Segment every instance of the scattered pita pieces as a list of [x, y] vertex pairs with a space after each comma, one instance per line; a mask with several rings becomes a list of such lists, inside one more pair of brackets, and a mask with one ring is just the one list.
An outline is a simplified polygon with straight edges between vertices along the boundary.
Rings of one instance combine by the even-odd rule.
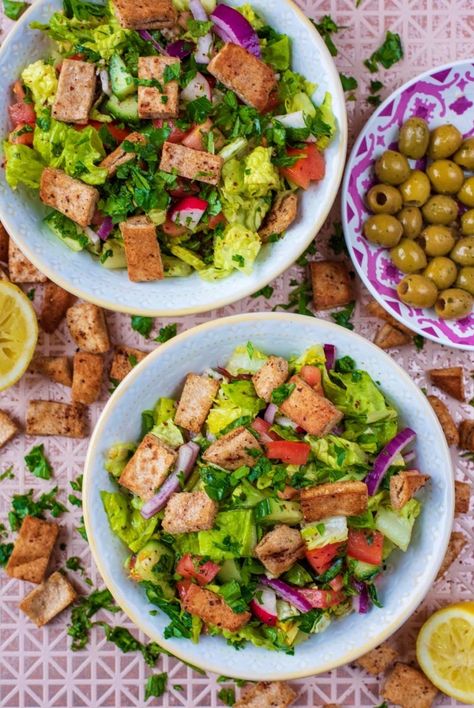
[[474, 420], [465, 420], [460, 423], [459, 428], [459, 446], [461, 449], [470, 451], [474, 452]]
[[406, 345], [412, 343], [412, 336], [387, 323], [385, 323], [377, 332], [373, 341], [376, 345], [385, 350]]
[[29, 368], [30, 373], [43, 375], [52, 381], [66, 386], [71, 387], [72, 383], [72, 369], [70, 359], [66, 356], [37, 356], [32, 362]]
[[390, 499], [392, 508], [398, 510], [403, 508], [407, 502], [411, 499], [420, 488], [423, 487], [430, 478], [429, 475], [420, 474], [418, 470], [409, 470], [393, 476], [390, 479]]
[[384, 643], [369, 652], [359, 658], [355, 663], [372, 675], [377, 675], [386, 671], [394, 662], [398, 656], [398, 651], [392, 646], [386, 643]]
[[93, 403], [99, 398], [101, 390], [104, 367], [104, 360], [102, 354], [92, 354], [88, 352], [77, 352], [74, 357], [72, 389], [72, 400], [77, 403], [88, 405]]
[[15, 436], [19, 429], [18, 425], [15, 422], [4, 410], [0, 410], [0, 448], [4, 446], [10, 440]]
[[48, 280], [44, 289], [43, 299], [40, 317], [40, 324], [43, 330], [48, 333], [53, 333], [57, 328], [64, 317], [67, 311], [74, 303], [76, 298], [56, 284]]
[[421, 671], [405, 663], [397, 662], [392, 670], [385, 680], [380, 694], [387, 700], [403, 708], [430, 708], [438, 692], [437, 689]]
[[456, 367], [432, 369], [428, 371], [431, 383], [451, 396], [462, 402], [465, 401], [464, 380], [464, 372], [461, 366]]
[[38, 587], [32, 590], [20, 603], [19, 608], [39, 627], [41, 627], [49, 622], [73, 602], [75, 601], [77, 595], [72, 585], [66, 577], [60, 572], [54, 572], [47, 580]]
[[59, 526], [55, 523], [46, 521], [30, 516], [26, 516], [23, 521], [11, 555], [5, 569], [6, 573], [11, 577], [39, 584], [43, 581], [52, 551], [59, 532]]
[[462, 532], [452, 531], [446, 554], [436, 577], [436, 581], [443, 577], [446, 572], [462, 551], [464, 547], [468, 542], [466, 537]]
[[455, 514], [459, 514], [468, 513], [469, 509], [470, 501], [470, 497], [471, 487], [469, 483], [459, 481], [455, 481]]
[[84, 351], [96, 354], [105, 353], [110, 349], [110, 342], [107, 325], [105, 318], [104, 311], [99, 307], [91, 303], [84, 302], [75, 304], [67, 310], [66, 317], [68, 327], [71, 335], [79, 348]]
[[0, 222], [0, 262], [7, 263], [8, 259], [9, 245], [9, 236], [4, 226]]
[[259, 682], [259, 683], [246, 687], [240, 699], [234, 704], [234, 708], [286, 708], [292, 704], [296, 697], [296, 693], [289, 685], [284, 682]]
[[83, 406], [79, 404], [67, 404], [55, 401], [35, 400], [31, 400], [28, 405], [26, 417], [26, 433], [29, 435], [55, 435], [76, 438], [82, 438], [87, 436], [87, 422]]
[[343, 262], [325, 260], [327, 261], [315, 261], [310, 264], [313, 298], [313, 303], [316, 310], [325, 310], [344, 306], [350, 303], [354, 298], [353, 285], [347, 265]]
[[446, 438], [446, 440], [449, 446], [455, 445], [459, 445], [459, 434], [455, 423], [447, 407], [443, 401], [437, 397], [432, 395], [428, 395], [427, 398], [431, 405], [440, 423]]
[[365, 308], [368, 314], [372, 316], [383, 320], [389, 324], [393, 327], [408, 335], [413, 336], [414, 332], [397, 320], [391, 315], [375, 300], [371, 300], [366, 306]]
[[8, 267], [10, 280], [14, 283], [43, 283], [47, 281], [46, 276], [41, 273], [26, 257], [16, 245], [12, 239], [9, 239], [8, 254]]
[[123, 345], [116, 345], [109, 375], [113, 381], [122, 381], [134, 367], [137, 364], [147, 356], [147, 352]]

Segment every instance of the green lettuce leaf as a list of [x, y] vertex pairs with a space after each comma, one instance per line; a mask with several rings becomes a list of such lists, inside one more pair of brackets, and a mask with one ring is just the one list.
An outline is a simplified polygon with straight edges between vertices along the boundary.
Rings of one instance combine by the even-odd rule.
[[246, 274], [252, 273], [253, 264], [261, 248], [261, 241], [257, 233], [250, 230], [239, 224], [229, 224], [221, 235], [216, 238], [214, 248], [214, 267], [223, 271], [229, 271], [236, 269]]
[[421, 505], [419, 501], [415, 499], [411, 499], [400, 511], [396, 511], [390, 508], [381, 507], [376, 514], [375, 527], [394, 544], [403, 551], [407, 550], [410, 542], [413, 528], [415, 521], [421, 510]]
[[[184, 11], [189, 10], [189, 0], [172, 0], [174, 7], [180, 12]], [[203, 7], [208, 14], [212, 13], [215, 9], [217, 4], [216, 0], [200, 0]]]
[[16, 189], [19, 184], [35, 189], [39, 188], [41, 174], [45, 166], [38, 152], [27, 146], [18, 144], [14, 144], [4, 141], [4, 151], [6, 163], [5, 174], [7, 182], [12, 189]]
[[259, 30], [264, 28], [265, 23], [259, 15], [258, 15], [250, 4], [247, 3], [237, 8], [236, 8], [247, 20], [253, 27], [254, 29]]
[[323, 384], [326, 396], [348, 417], [367, 423], [373, 423], [388, 419], [397, 419], [397, 412], [385, 399], [382, 393], [366, 371], [355, 371], [344, 373], [331, 372], [330, 376], [323, 371]]
[[289, 37], [286, 35], [280, 35], [279, 38], [273, 41], [268, 41], [262, 48], [263, 59], [275, 69], [278, 71], [284, 71], [289, 69], [291, 62], [291, 45]]
[[344, 420], [345, 429], [342, 435], [345, 439], [355, 442], [365, 451], [371, 454], [377, 453], [396, 435], [398, 428], [398, 422], [396, 418], [389, 418], [369, 425], [364, 421], [349, 419]]
[[328, 92], [326, 92], [323, 102], [319, 107], [319, 115], [320, 119], [325, 125], [329, 127], [329, 134], [321, 135], [316, 142], [318, 148], [322, 150], [326, 149], [333, 139], [337, 129], [336, 121], [332, 107], [332, 95]]
[[[316, 90], [317, 86], [309, 81], [302, 75], [289, 69], [282, 74], [279, 84], [279, 88], [280, 96], [285, 105], [287, 112], [290, 113], [301, 109], [301, 107], [295, 108], [294, 99], [300, 94], [306, 95], [310, 100]], [[315, 112], [314, 106], [312, 106], [312, 112]]]
[[280, 178], [278, 170], [271, 161], [272, 153], [272, 148], [257, 147], [247, 156], [244, 162], [244, 171], [243, 178], [244, 188], [247, 194], [254, 197], [263, 197], [267, 195], [269, 191], [280, 189]]
[[243, 346], [237, 346], [227, 363], [226, 368], [228, 372], [235, 376], [241, 374], [253, 374], [260, 370], [264, 364], [268, 360], [268, 356], [257, 349], [252, 345], [247, 344]]
[[154, 414], [155, 426], [170, 420], [174, 420], [176, 409], [176, 403], [174, 399], [166, 398], [160, 398], [157, 402], [154, 409]]
[[246, 417], [255, 418], [258, 413], [266, 404], [258, 398], [252, 382], [243, 380], [221, 385], [218, 394], [217, 399], [214, 405], [211, 409], [207, 418], [207, 427], [209, 432], [214, 435], [218, 435], [221, 431], [239, 418]]
[[30, 89], [35, 106], [43, 106], [47, 104], [51, 105], [54, 101], [58, 86], [58, 81], [55, 69], [52, 65], [46, 63], [42, 60], [38, 60], [25, 68], [21, 75], [22, 80], [26, 87]]
[[104, 465], [106, 470], [115, 477], [119, 477], [134, 453], [137, 447], [136, 443], [117, 443], [107, 450], [107, 453]]
[[308, 365], [325, 367], [326, 358], [324, 352], [323, 345], [318, 344], [311, 347], [297, 357], [294, 356], [290, 358], [289, 362], [290, 368], [294, 373], [299, 373], [304, 366]]
[[215, 561], [220, 561], [232, 558], [252, 557], [257, 540], [257, 536], [253, 513], [252, 509], [233, 509], [235, 510], [220, 512], [216, 517], [213, 529], [198, 532], [199, 548], [200, 554], [210, 558]]
[[175, 449], [184, 444], [184, 439], [181, 430], [176, 426], [172, 420], [166, 420], [154, 426], [151, 431], [155, 435], [171, 448]]
[[328, 435], [322, 438], [316, 438], [308, 434], [305, 439], [309, 442], [314, 455], [320, 461], [332, 469], [339, 471], [345, 471], [349, 468], [355, 466], [367, 466], [368, 462], [367, 454], [364, 451], [357, 443], [349, 441], [334, 435]]
[[127, 498], [121, 492], [113, 492], [101, 491], [101, 499], [112, 531], [129, 547], [132, 552], [138, 552], [151, 537], [155, 530], [158, 521], [156, 517], [147, 520], [143, 517], [138, 509], [132, 507]]
[[237, 632], [233, 632], [216, 628], [212, 628], [212, 634], [218, 634], [224, 637], [230, 643], [239, 648], [250, 642], [256, 646], [275, 651], [289, 651], [289, 645], [287, 642], [287, 634], [286, 630], [275, 627], [271, 627], [259, 625], [250, 622]]

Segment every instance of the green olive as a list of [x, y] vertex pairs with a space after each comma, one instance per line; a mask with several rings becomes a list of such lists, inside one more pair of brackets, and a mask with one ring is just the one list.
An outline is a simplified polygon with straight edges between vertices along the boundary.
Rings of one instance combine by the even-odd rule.
[[474, 266], [474, 236], [467, 236], [460, 239], [455, 245], [450, 254], [450, 256], [457, 264], [464, 266]]
[[470, 314], [474, 303], [474, 299], [472, 295], [466, 291], [458, 288], [444, 290], [440, 293], [435, 305], [436, 314], [443, 319], [457, 319], [462, 318]]
[[465, 140], [464, 141], [458, 151], [454, 154], [453, 159], [456, 163], [467, 170], [474, 170], [474, 138], [472, 137]]
[[431, 280], [439, 290], [449, 288], [455, 281], [458, 273], [456, 265], [452, 260], [443, 256], [439, 256], [432, 259], [428, 264], [423, 273], [423, 275]]
[[421, 159], [425, 154], [427, 150], [430, 138], [429, 129], [426, 121], [421, 118], [413, 117], [407, 120], [401, 127], [399, 135], [399, 151], [408, 158], [415, 159]]
[[386, 214], [378, 214], [370, 217], [365, 223], [363, 229], [364, 234], [369, 242], [389, 248], [398, 244], [402, 236], [403, 228], [401, 224], [394, 216]]
[[428, 223], [435, 224], [442, 224], [447, 225], [456, 220], [458, 213], [458, 206], [456, 202], [452, 197], [445, 195], [435, 195], [430, 198], [422, 208], [422, 212], [425, 219]]
[[380, 181], [392, 185], [399, 185], [407, 179], [410, 173], [410, 166], [405, 156], [396, 151], [386, 150], [375, 163], [375, 174]]
[[472, 295], [474, 295], [474, 267], [472, 266], [461, 267], [456, 282], [456, 287], [466, 291]]
[[438, 224], [427, 226], [422, 232], [419, 239], [420, 246], [428, 256], [442, 256], [448, 254], [454, 246], [455, 242], [455, 238], [452, 231], [449, 227]]
[[384, 184], [378, 184], [371, 188], [368, 193], [366, 198], [369, 209], [375, 214], [383, 213], [392, 215], [397, 213], [402, 207], [402, 198], [398, 189], [392, 185]]
[[458, 198], [462, 203], [471, 208], [474, 207], [474, 177], [469, 177], [464, 183], [460, 189], [457, 195]]
[[462, 135], [454, 125], [446, 124], [436, 128], [431, 132], [428, 150], [428, 155], [433, 159], [443, 159], [451, 156], [458, 150], [462, 143]]
[[464, 235], [474, 235], [474, 209], [468, 209], [461, 217], [461, 230]]
[[419, 170], [414, 170], [405, 181], [401, 184], [399, 188], [402, 195], [403, 203], [407, 205], [420, 207], [424, 205], [429, 198], [431, 189], [431, 185], [429, 179], [425, 173]]
[[417, 307], [432, 307], [436, 301], [438, 293], [437, 288], [431, 280], [422, 275], [416, 274], [411, 274], [404, 277], [397, 286], [397, 293], [401, 300], [406, 304]]
[[442, 194], [456, 194], [461, 188], [464, 181], [464, 174], [462, 169], [451, 160], [444, 159], [432, 162], [428, 167], [426, 171], [435, 192]]
[[418, 207], [410, 206], [406, 206], [396, 215], [401, 224], [402, 224], [404, 237], [414, 239], [420, 234], [423, 227], [423, 221], [421, 212]]
[[413, 273], [426, 267], [427, 261], [425, 253], [416, 241], [409, 239], [402, 239], [399, 244], [390, 250], [390, 255], [393, 263], [398, 269], [405, 273]]

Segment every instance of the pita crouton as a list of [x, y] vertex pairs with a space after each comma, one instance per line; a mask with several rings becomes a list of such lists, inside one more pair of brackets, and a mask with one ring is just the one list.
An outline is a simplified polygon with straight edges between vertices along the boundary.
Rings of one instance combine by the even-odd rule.
[[40, 323], [43, 330], [48, 333], [53, 333], [57, 328], [64, 317], [68, 308], [72, 306], [76, 300], [75, 296], [69, 293], [51, 281], [47, 281], [44, 290], [43, 299], [40, 317]]
[[321, 707], [324, 708], [340, 708], [339, 704], [336, 704], [332, 703], [330, 704], [325, 704]]
[[255, 555], [273, 576], [278, 576], [290, 569], [296, 561], [303, 557], [305, 552], [305, 545], [298, 529], [294, 529], [282, 524], [276, 526], [264, 536], [255, 548], [254, 553]]
[[420, 474], [417, 470], [410, 470], [390, 477], [390, 500], [392, 508], [398, 510], [402, 509], [405, 505], [426, 482], [430, 479], [429, 475]]
[[147, 352], [123, 345], [117, 345], [115, 348], [109, 376], [114, 381], [122, 381], [135, 366], [147, 356]]
[[379, 347], [386, 350], [392, 348], [406, 345], [412, 343], [412, 336], [405, 333], [387, 323], [385, 323], [377, 332], [373, 341]]
[[464, 450], [474, 451], [474, 420], [463, 420], [459, 426], [459, 447]]
[[397, 320], [391, 315], [375, 300], [371, 300], [366, 306], [365, 308], [369, 315], [376, 317], [383, 320], [389, 324], [393, 327], [409, 335], [413, 336], [414, 332]]
[[297, 218], [298, 204], [298, 198], [296, 194], [290, 193], [276, 199], [270, 211], [266, 217], [263, 224], [258, 233], [263, 243], [266, 243], [272, 235], [279, 235], [285, 232], [289, 227]]
[[9, 241], [9, 235], [2, 223], [0, 223], [0, 262], [4, 263], [8, 263]]
[[446, 553], [436, 578], [437, 581], [442, 578], [460, 554], [468, 542], [468, 540], [462, 532], [452, 531]]
[[185, 610], [191, 614], [199, 617], [207, 624], [231, 631], [235, 632], [242, 628], [251, 619], [251, 612], [236, 613], [229, 607], [222, 597], [211, 591], [205, 588], [200, 587], [196, 584], [192, 583], [187, 590], [185, 595], [182, 600], [182, 605]]
[[78, 303], [68, 309], [66, 315], [67, 324], [71, 335], [79, 348], [85, 351], [96, 354], [105, 353], [110, 349], [110, 342], [107, 325], [104, 312], [101, 308], [91, 303]]
[[302, 489], [300, 493], [300, 501], [303, 514], [306, 522], [318, 521], [324, 518], [332, 516], [354, 516], [362, 514], [367, 510], [368, 502], [368, 492], [366, 483], [358, 481], [346, 481], [342, 482], [328, 483], [313, 487]]
[[4, 411], [0, 409], [0, 448], [2, 447], [14, 437], [19, 430], [18, 426], [12, 418]]
[[196, 434], [200, 432], [201, 428], [205, 421], [220, 387], [220, 382], [207, 376], [201, 376], [191, 373], [186, 378], [185, 384], [179, 401], [175, 417], [175, 423], [180, 426]]
[[295, 691], [284, 682], [278, 682], [262, 682], [246, 687], [242, 694], [241, 698], [234, 704], [234, 708], [288, 708], [294, 701], [296, 697]]
[[37, 356], [32, 362], [29, 368], [30, 373], [43, 375], [56, 383], [71, 387], [72, 385], [72, 369], [70, 359], [66, 356]]
[[81, 124], [87, 124], [94, 98], [96, 83], [96, 68], [93, 63], [70, 59], [62, 59], [57, 91], [52, 110], [52, 118], [63, 122]]
[[138, 79], [152, 80], [157, 81], [160, 87], [138, 85], [138, 114], [141, 119], [153, 119], [177, 117], [179, 109], [179, 85], [177, 80], [166, 81], [165, 73], [168, 68], [176, 65], [180, 66], [179, 58], [161, 55], [155, 56], [139, 57], [138, 64]]
[[393, 647], [386, 643], [384, 643], [357, 659], [355, 663], [372, 675], [377, 675], [386, 672], [388, 668], [392, 665], [398, 656], [397, 650]]
[[177, 20], [177, 13], [173, 5], [172, 0], [114, 0], [115, 11], [121, 26], [127, 29], [160, 29], [169, 27], [173, 27]]
[[152, 433], [148, 433], [143, 439], [132, 457], [124, 469], [119, 479], [119, 483], [144, 500], [147, 501], [153, 497], [156, 491], [164, 482], [177, 459], [177, 453]]
[[49, 622], [57, 615], [75, 601], [77, 595], [73, 587], [67, 578], [61, 572], [54, 572], [45, 582], [38, 587], [32, 590], [21, 602], [19, 608], [35, 623], [37, 627], [41, 627]]
[[219, 81], [235, 93], [245, 103], [261, 112], [265, 110], [269, 102], [271, 95], [277, 87], [277, 81], [275, 73], [271, 67], [258, 59], [244, 48], [236, 44], [229, 43], [224, 46], [208, 65], [208, 71]]
[[325, 261], [314, 261], [310, 263], [313, 297], [313, 303], [316, 310], [325, 310], [343, 306], [349, 304], [354, 298], [353, 285], [348, 268], [344, 262], [327, 260]]
[[459, 481], [455, 481], [455, 514], [459, 514], [468, 513], [469, 509], [470, 501], [470, 492], [471, 488], [470, 484], [463, 482]]
[[430, 708], [438, 692], [436, 688], [422, 672], [404, 663], [397, 662], [392, 670], [385, 680], [381, 690], [381, 695], [387, 700], [403, 708]]
[[459, 434], [453, 419], [447, 407], [442, 400], [437, 397], [432, 395], [428, 395], [427, 398], [431, 405], [440, 423], [446, 438], [448, 445], [459, 445]]
[[11, 555], [5, 569], [7, 574], [11, 577], [39, 584], [43, 581], [52, 551], [59, 532], [59, 527], [56, 523], [44, 521], [34, 517], [26, 516], [23, 521]]
[[270, 402], [273, 390], [285, 382], [288, 378], [289, 372], [288, 362], [283, 358], [275, 356], [270, 356], [258, 372], [252, 376], [252, 381], [258, 396], [268, 402]]
[[61, 170], [46, 167], [41, 174], [39, 195], [42, 202], [48, 206], [52, 207], [83, 227], [87, 226], [91, 223], [99, 197], [99, 190], [77, 179], [71, 177]]
[[26, 418], [26, 433], [29, 435], [53, 435], [77, 438], [82, 438], [87, 436], [87, 422], [84, 409], [80, 404], [67, 404], [54, 401], [33, 400], [28, 403]]
[[172, 534], [190, 533], [212, 529], [218, 509], [217, 503], [208, 497], [204, 491], [191, 492], [193, 493], [184, 492], [173, 494], [166, 505], [162, 526], [165, 531]]
[[327, 435], [343, 419], [343, 414], [326, 398], [320, 395], [308, 384], [298, 376], [293, 376], [288, 383], [296, 385], [290, 394], [279, 407], [282, 413], [310, 434], [320, 437]]
[[438, 369], [432, 369], [428, 371], [431, 382], [438, 388], [460, 401], [465, 401], [464, 380], [464, 372], [462, 367], [458, 366], [459, 367], [454, 367]]
[[[136, 157], [136, 153], [127, 151], [123, 147], [123, 141], [115, 150], [104, 158], [99, 166], [107, 169], [109, 177], [114, 175], [120, 166], [132, 160]], [[137, 132], [133, 132], [127, 136], [125, 142], [138, 143], [143, 144], [146, 142], [146, 138], [141, 134]]]
[[0, 267], [0, 281], [3, 280], [3, 281], [10, 282], [10, 279], [7, 272], [4, 268]]
[[164, 278], [164, 271], [160, 248], [157, 238], [156, 227], [145, 215], [130, 218], [119, 225], [124, 242], [129, 280], [136, 282], [142, 282], [160, 280]]
[[77, 403], [88, 405], [94, 403], [100, 396], [104, 366], [103, 354], [92, 354], [88, 352], [77, 352], [74, 357], [73, 369], [72, 392], [72, 400]]
[[182, 177], [189, 179], [214, 185], [218, 184], [221, 176], [221, 172], [223, 164], [223, 158], [217, 155], [202, 151], [192, 149], [183, 145], [165, 142], [163, 147], [161, 160], [160, 169], [168, 173], [175, 173]]
[[245, 428], [241, 426], [224, 435], [210, 445], [203, 455], [203, 459], [207, 462], [214, 464], [229, 470], [234, 470], [244, 465], [251, 467], [255, 465], [256, 459], [249, 451], [261, 452], [261, 448], [255, 437]]
[[8, 267], [10, 280], [14, 283], [43, 283], [47, 281], [46, 276], [41, 273], [26, 257], [16, 245], [12, 239], [10, 239], [8, 249]]

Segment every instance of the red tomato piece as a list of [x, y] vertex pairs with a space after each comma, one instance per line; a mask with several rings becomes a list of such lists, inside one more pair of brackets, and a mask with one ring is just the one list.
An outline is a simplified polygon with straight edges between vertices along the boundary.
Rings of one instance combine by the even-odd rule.
[[263, 111], [264, 115], [273, 111], [279, 106], [281, 102], [277, 91], [273, 91], [270, 95], [266, 106]]
[[[9, 138], [10, 143], [27, 145], [29, 146], [33, 145], [34, 133], [30, 124], [24, 124], [22, 125], [18, 125], [16, 129], [10, 133]], [[30, 128], [30, 131], [21, 132], [26, 128]]]
[[298, 590], [311, 604], [313, 608], [327, 609], [328, 608], [339, 604], [344, 599], [344, 595], [342, 593], [331, 590], [324, 590], [313, 588], [304, 588]]
[[205, 134], [209, 133], [213, 125], [211, 120], [207, 119], [203, 124], [195, 125], [182, 141], [183, 145], [189, 148], [201, 151], [205, 149], [203, 138]]
[[380, 565], [382, 562], [383, 548], [383, 535], [378, 531], [367, 531], [350, 528], [347, 549], [347, 555], [357, 560], [374, 565]]
[[189, 232], [186, 227], [175, 224], [172, 220], [168, 218], [164, 224], [160, 227], [165, 234], [172, 237], [176, 237], [181, 236]]
[[318, 150], [314, 144], [309, 143], [303, 148], [291, 148], [287, 150], [287, 155], [291, 157], [301, 156], [301, 159], [297, 160], [293, 166], [281, 168], [280, 171], [283, 176], [291, 182], [304, 189], [308, 188], [311, 181], [320, 181], [325, 175], [325, 161], [323, 156]]
[[322, 385], [322, 377], [321, 370], [316, 366], [306, 365], [301, 368], [300, 374], [304, 381], [310, 385], [318, 394], [324, 396], [324, 391]]
[[23, 102], [26, 96], [26, 93], [23, 86], [22, 82], [20, 80], [16, 80], [18, 81], [15, 81], [12, 87], [12, 91], [18, 103], [19, 102]]
[[104, 125], [112, 137], [119, 143], [123, 142], [128, 136], [131, 132], [131, 130], [126, 128], [121, 128], [113, 123], [109, 123], [105, 124], [99, 124]]
[[81, 61], [84, 59], [84, 55], [80, 53], [77, 53], [67, 58], [71, 59], [69, 60], [74, 60]]
[[173, 189], [169, 190], [169, 194], [174, 198], [179, 199], [190, 195], [197, 194], [200, 190], [199, 186], [193, 182], [190, 181], [183, 178], [177, 178], [177, 187]]
[[176, 586], [180, 599], [184, 599], [191, 585], [191, 581], [189, 579], [185, 579], [187, 580], [177, 582]]
[[338, 575], [330, 581], [329, 584], [332, 589], [337, 592], [339, 591], [343, 588], [344, 582], [343, 577], [342, 575]]
[[337, 554], [340, 546], [339, 542], [338, 543], [327, 544], [321, 548], [314, 548], [316, 549], [306, 551], [305, 555], [308, 562], [315, 571], [319, 574], [324, 573], [330, 566], [332, 561]]
[[184, 578], [187, 579], [194, 579], [199, 585], [203, 586], [211, 582], [220, 570], [220, 566], [212, 561], [208, 561], [201, 563], [201, 556], [192, 556], [189, 554], [185, 554], [179, 561], [176, 568], [176, 572]]
[[274, 432], [270, 431], [271, 424], [264, 420], [263, 418], [258, 417], [252, 422], [251, 426], [254, 430], [262, 436], [263, 442], [269, 442], [268, 438], [274, 441], [280, 441], [281, 439], [279, 435]]
[[189, 131], [184, 131], [177, 127], [175, 123], [172, 119], [165, 119], [159, 118], [152, 121], [154, 127], [159, 129], [165, 127], [169, 127], [171, 130], [171, 132], [167, 139], [167, 142], [174, 143], [181, 143], [183, 139], [187, 135]]
[[15, 128], [20, 125], [27, 124], [35, 125], [36, 119], [36, 115], [33, 107], [31, 104], [23, 103], [14, 103], [8, 107], [9, 115], [13, 125]]
[[307, 463], [310, 451], [310, 444], [303, 442], [282, 440], [280, 441], [273, 441], [266, 444], [266, 454], [269, 459], [280, 459], [284, 464], [303, 465]]
[[219, 214], [215, 215], [209, 217], [208, 226], [209, 229], [212, 230], [216, 229], [221, 223], [226, 225], [227, 221], [222, 211]]

